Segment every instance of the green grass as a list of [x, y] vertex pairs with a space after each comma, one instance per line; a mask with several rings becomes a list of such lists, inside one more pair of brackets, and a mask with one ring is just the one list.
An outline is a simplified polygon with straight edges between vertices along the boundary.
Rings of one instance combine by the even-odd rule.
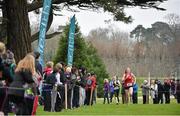
[[61, 112], [45, 112], [43, 111], [43, 107], [39, 107], [38, 110], [37, 115], [180, 115], [180, 105], [175, 103], [174, 99], [173, 102], [174, 103], [168, 104], [145, 104], [147, 105], [141, 104], [128, 104], [130, 105], [122, 104], [116, 105], [115, 103], [111, 104], [102, 104], [102, 100], [98, 100], [98, 102], [96, 105], [92, 106], [83, 106], [79, 108], [71, 110], [64, 110]]

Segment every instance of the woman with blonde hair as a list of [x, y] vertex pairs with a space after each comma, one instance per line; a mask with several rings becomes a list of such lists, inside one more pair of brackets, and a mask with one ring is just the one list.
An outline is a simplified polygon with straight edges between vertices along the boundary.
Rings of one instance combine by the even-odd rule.
[[104, 93], [104, 100], [103, 104], [107, 103], [106, 102], [106, 98], [107, 100], [108, 105], [109, 103], [109, 94], [108, 96], [109, 92], [109, 86], [110, 88], [109, 84], [109, 80], [108, 79], [104, 79], [104, 89], [103, 87]]
[[31, 115], [33, 107], [33, 103], [31, 99], [27, 99], [24, 97], [25, 93], [25, 89], [26, 90], [28, 86], [26, 85], [33, 85], [34, 83], [33, 76], [35, 73], [35, 60], [33, 56], [29, 54], [28, 54], [19, 62], [15, 71], [15, 76], [14, 81], [10, 84], [10, 88], [8, 92], [11, 103], [12, 102], [17, 105], [16, 106], [17, 111], [15, 112], [17, 116], [18, 115]]

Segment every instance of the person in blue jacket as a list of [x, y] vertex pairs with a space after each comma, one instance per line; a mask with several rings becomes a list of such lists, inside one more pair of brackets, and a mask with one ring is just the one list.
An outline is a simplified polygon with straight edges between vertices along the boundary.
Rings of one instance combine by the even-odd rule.
[[135, 83], [133, 86], [133, 97], [132, 95], [133, 104], [137, 104], [138, 102], [138, 85]]

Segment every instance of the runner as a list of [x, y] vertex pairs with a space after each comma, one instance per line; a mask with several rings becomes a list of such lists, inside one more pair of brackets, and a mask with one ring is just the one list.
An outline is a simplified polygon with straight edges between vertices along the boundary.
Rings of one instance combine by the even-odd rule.
[[125, 103], [128, 104], [129, 100], [129, 96], [130, 98], [130, 102], [132, 102], [133, 87], [133, 86], [136, 82], [136, 79], [133, 73], [132, 74], [130, 68], [127, 68], [125, 71], [124, 75], [123, 76], [122, 81], [124, 81], [125, 92], [126, 96]]

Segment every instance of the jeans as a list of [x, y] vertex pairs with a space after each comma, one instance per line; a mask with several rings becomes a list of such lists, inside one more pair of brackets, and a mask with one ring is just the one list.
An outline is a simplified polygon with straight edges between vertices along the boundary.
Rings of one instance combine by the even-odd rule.
[[137, 104], [138, 102], [138, 95], [137, 97], [138, 94], [137, 93], [133, 93], [132, 100], [133, 100], [133, 104]]
[[110, 102], [112, 102], [112, 97], [113, 99], [114, 92], [110, 92]]

